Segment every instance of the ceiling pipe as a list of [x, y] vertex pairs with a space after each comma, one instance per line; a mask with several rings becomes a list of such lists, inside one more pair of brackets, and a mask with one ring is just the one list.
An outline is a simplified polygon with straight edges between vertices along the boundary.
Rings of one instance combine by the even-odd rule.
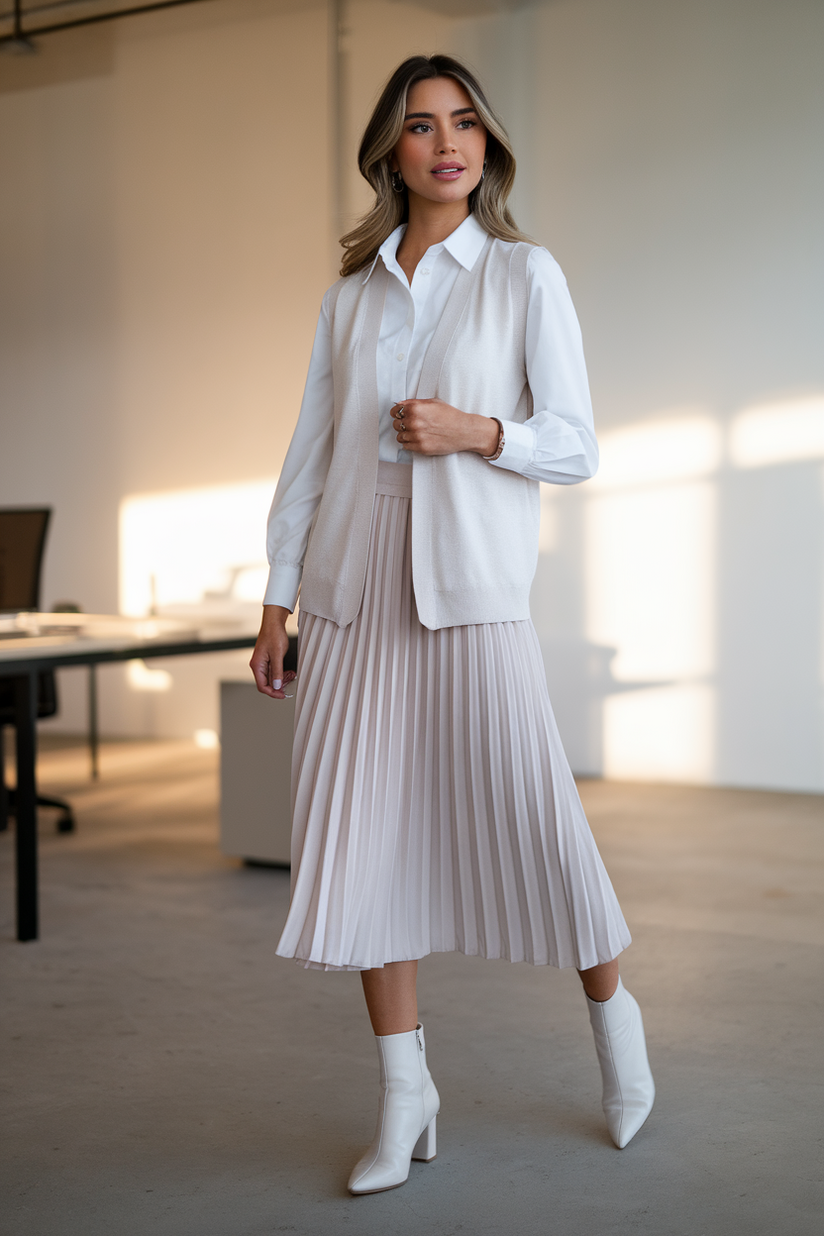
[[0, 36], [0, 49], [12, 52], [29, 53], [36, 51], [36, 45], [32, 42], [31, 35], [39, 36], [136, 15], [199, 2], [201, 0], [164, 0], [143, 5], [111, 11], [69, 21], [34, 27], [27, 31], [23, 30], [21, 0], [14, 0], [14, 25], [12, 34]]
[[21, 6], [22, 0], [14, 0], [13, 23], [13, 32], [11, 36], [5, 36], [2, 41], [3, 50], [12, 54], [23, 55], [29, 55], [35, 53], [36, 49], [33, 43], [24, 35], [22, 27], [22, 15]]

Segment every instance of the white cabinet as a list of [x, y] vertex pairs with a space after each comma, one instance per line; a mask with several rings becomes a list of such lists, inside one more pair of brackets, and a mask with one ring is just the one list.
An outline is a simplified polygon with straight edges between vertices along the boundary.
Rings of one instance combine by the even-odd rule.
[[268, 863], [288, 865], [290, 860], [290, 777], [295, 705], [294, 697], [276, 701], [259, 693], [252, 682], [224, 681], [221, 685], [221, 782], [220, 847], [225, 854]]

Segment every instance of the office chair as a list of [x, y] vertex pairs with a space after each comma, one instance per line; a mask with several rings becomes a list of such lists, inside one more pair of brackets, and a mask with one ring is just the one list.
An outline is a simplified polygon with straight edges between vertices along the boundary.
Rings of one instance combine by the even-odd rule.
[[[44, 546], [51, 512], [51, 508], [0, 508], [0, 612], [16, 612], [39, 609], [40, 577]], [[15, 812], [15, 790], [6, 787], [4, 760], [4, 727], [15, 724], [14, 679], [0, 674], [0, 831], [7, 829], [8, 815]], [[54, 715], [59, 707], [54, 670], [47, 670], [38, 675], [38, 718]], [[72, 832], [75, 826], [72, 809], [66, 800], [38, 794], [37, 805], [60, 810], [57, 826], [59, 832]]]

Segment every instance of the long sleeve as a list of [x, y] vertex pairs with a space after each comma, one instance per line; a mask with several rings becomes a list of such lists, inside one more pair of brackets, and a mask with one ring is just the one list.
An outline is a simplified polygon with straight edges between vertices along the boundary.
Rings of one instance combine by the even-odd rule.
[[558, 484], [573, 484], [593, 476], [598, 467], [598, 451], [580, 329], [564, 276], [558, 264], [545, 249], [536, 247], [530, 255], [527, 271], [529, 286], [525, 350], [527, 375], [533, 398], [534, 415], [524, 424], [504, 420], [505, 448], [493, 465], [517, 472], [531, 479]]
[[330, 328], [326, 298], [324, 299], [317, 326], [299, 418], [284, 463], [268, 518], [267, 531], [267, 549], [270, 571], [263, 604], [280, 604], [291, 611], [295, 608], [311, 524], [321, 498], [331, 462], [333, 446], [334, 406]]

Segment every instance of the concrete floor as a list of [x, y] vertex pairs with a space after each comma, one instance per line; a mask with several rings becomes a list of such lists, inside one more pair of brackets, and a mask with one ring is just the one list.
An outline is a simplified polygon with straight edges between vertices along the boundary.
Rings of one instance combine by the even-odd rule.
[[90, 787], [83, 751], [52, 739], [42, 759], [42, 784], [69, 793], [78, 808], [79, 832], [56, 837], [49, 812], [42, 817], [42, 941], [21, 946], [12, 939], [11, 835], [0, 836], [2, 914], [0, 950], [4, 975], [3, 1231], [9, 1236], [253, 1236], [283, 1232], [364, 1236], [525, 1234], [695, 1236], [818, 1236], [824, 1229], [820, 1163], [824, 1029], [822, 1015], [824, 798], [809, 796], [584, 782], [581, 793], [635, 937], [622, 970], [643, 1008], [659, 1098], [648, 1123], [624, 1152], [611, 1146], [599, 1111], [600, 1078], [576, 975], [442, 954], [421, 964], [421, 1001], [431, 1065], [442, 1095], [438, 1160], [414, 1166], [404, 1189], [354, 1200], [344, 1191], [348, 1172], [373, 1132], [377, 1065], [356, 975], [308, 973], [273, 955], [289, 892], [286, 872], [243, 868], [217, 851], [216, 757], [183, 743], [109, 744], [102, 753], [103, 780]]

